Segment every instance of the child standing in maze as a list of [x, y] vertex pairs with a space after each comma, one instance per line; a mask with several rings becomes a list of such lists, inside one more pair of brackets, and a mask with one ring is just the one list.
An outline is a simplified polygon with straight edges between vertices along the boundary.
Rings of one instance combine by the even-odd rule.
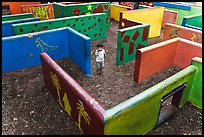
[[103, 50], [103, 44], [97, 44], [97, 48], [95, 52], [96, 60], [96, 70], [98, 74], [100, 74], [102, 70], [102, 68], [106, 67], [105, 66], [105, 64], [104, 64], [106, 52], [104, 48]]

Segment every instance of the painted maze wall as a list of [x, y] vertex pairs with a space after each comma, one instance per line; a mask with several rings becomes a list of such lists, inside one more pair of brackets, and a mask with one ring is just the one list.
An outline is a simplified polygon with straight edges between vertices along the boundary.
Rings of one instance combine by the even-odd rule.
[[111, 3], [110, 17], [115, 20], [118, 21], [119, 21], [120, 17], [119, 19], [120, 15], [120, 12], [123, 11], [132, 10], [132, 8], [125, 6], [118, 5], [112, 4]]
[[125, 18], [133, 20], [147, 24], [150, 24], [150, 31], [149, 38], [151, 38], [155, 37], [160, 36], [160, 34], [162, 23], [164, 11], [164, 7], [160, 7], [156, 8], [149, 8], [136, 10], [122, 11], [120, 16], [120, 20], [121, 18]]
[[[32, 33], [25, 35], [16, 36], [4, 38], [2, 38], [2, 72], [4, 73], [16, 70], [18, 70], [41, 64], [40, 63], [40, 53], [45, 52], [49, 54], [53, 59], [61, 59], [67, 57], [71, 58], [82, 70], [86, 75], [91, 75], [91, 70], [90, 47], [90, 39], [87, 37], [77, 32], [72, 29], [67, 27], [68, 28], [64, 28], [58, 29], [42, 32], [36, 33]], [[80, 59], [79, 57], [80, 54]]]
[[178, 16], [178, 12], [177, 11], [167, 10], [165, 8], [162, 22], [162, 28], [164, 28], [166, 23], [177, 24]]
[[[178, 13], [179, 12], [175, 11], [164, 9], [164, 12], [162, 22], [162, 27], [160, 28], [164, 28], [166, 23], [176, 24], [178, 19]], [[154, 8], [152, 6], [140, 5], [139, 4], [139, 9]]]
[[183, 26], [195, 29], [203, 31], [202, 30], [202, 14], [197, 14], [195, 15], [187, 16], [183, 18], [182, 25]]
[[148, 34], [149, 36], [150, 25], [148, 24], [144, 24], [140, 22], [136, 22], [136, 21], [123, 18], [122, 18], [119, 25], [118, 35], [117, 44], [116, 63], [116, 65], [121, 65], [129, 62], [135, 60], [136, 56], [136, 50], [143, 47], [148, 46]]
[[8, 21], [20, 19], [31, 18], [33, 18], [34, 17], [32, 13], [23, 13], [25, 14], [20, 14], [6, 15], [2, 16], [2, 21]]
[[188, 98], [190, 102], [196, 106], [197, 107], [201, 109], [202, 109], [202, 59], [197, 57], [194, 57], [192, 63], [192, 65], [196, 66], [197, 72], [196, 74], [195, 72], [195, 77], [192, 84], [192, 88], [190, 92], [189, 98]]
[[106, 111], [105, 122], [105, 134], [108, 135], [112, 134], [115, 135], [119, 134], [126, 135], [134, 135], [132, 134], [138, 135], [145, 134], [151, 130], [155, 127], [158, 121], [158, 117], [160, 113], [161, 102], [163, 97], [170, 93], [173, 90], [185, 83], [187, 84], [182, 93], [180, 101], [178, 101], [178, 108], [180, 108], [188, 101], [192, 103], [200, 108], [202, 107], [202, 96], [200, 96], [202, 93], [202, 84], [198, 82], [197, 89], [193, 87], [197, 79], [201, 80], [202, 79], [200, 74], [202, 73], [202, 62], [197, 63], [196, 60], [193, 60], [193, 63], [189, 66], [172, 76], [157, 84], [129, 99]]
[[180, 38], [176, 38], [165, 41], [143, 48], [137, 50], [135, 63], [134, 76], [134, 81], [139, 82], [140, 82], [146, 78], [169, 67], [173, 65], [175, 65], [182, 69], [186, 68], [190, 63], [191, 59], [194, 57], [201, 57], [202, 59], [202, 44], [184, 39]]
[[167, 22], [164, 30], [163, 38], [163, 42], [164, 41], [178, 37], [190, 40], [196, 42], [203, 44], [202, 43], [202, 31], [190, 28], [189, 28], [182, 26], [177, 25], [168, 23]]
[[181, 25], [182, 23], [182, 19], [183, 21], [184, 16], [188, 16], [197, 14], [201, 14], [202, 12], [202, 7], [198, 7], [185, 5], [173, 3], [165, 2], [154, 2], [154, 7], [159, 7], [157, 6], [161, 7], [159, 6], [165, 7], [165, 9], [176, 11], [178, 11], [179, 15], [178, 13], [178, 18], [177, 25]]
[[12, 25], [15, 24], [27, 22], [33, 22], [38, 21], [41, 19], [39, 18], [23, 18], [25, 19], [20, 19], [7, 21], [3, 21], [2, 24], [2, 37], [14, 36], [14, 31], [13, 33]]
[[77, 31], [82, 34], [86, 35], [87, 36], [92, 40], [106, 39], [106, 25], [105, 20], [106, 16], [105, 13], [96, 13], [98, 14], [94, 14], [77, 16], [68, 17], [56, 19], [46, 20], [38, 21], [31, 23], [24, 23], [16, 24], [12, 25], [13, 29], [15, 35], [17, 35], [35, 32], [43, 31], [48, 30], [65, 27], [69, 27]]
[[28, 5], [35, 4], [39, 4], [42, 2], [2, 2], [2, 6], [4, 4], [9, 4], [10, 6], [11, 15], [12, 14], [21, 14], [22, 13], [21, 8], [22, 5]]
[[[22, 5], [21, 8], [22, 12], [25, 13], [31, 12], [33, 13], [35, 17], [40, 17], [42, 21], [43, 20], [49, 19], [53, 19], [55, 18], [54, 15], [54, 11], [53, 4], [51, 3], [49, 4], [38, 4], [26, 5]], [[71, 4], [78, 4], [82, 2], [62, 2], [60, 3], [68, 5]]]
[[22, 13], [27, 13], [32, 12], [36, 18], [37, 17], [38, 17], [42, 20], [54, 19], [54, 13], [53, 4], [33, 4], [31, 5], [22, 5], [21, 7]]
[[[82, 87], [54, 61], [45, 53], [40, 54], [45, 86], [49, 89], [52, 95], [65, 112], [68, 114], [83, 134], [89, 134], [94, 135], [98, 134], [113, 135], [117, 134], [128, 135], [128, 134], [133, 135], [133, 134], [138, 135], [145, 134], [151, 130], [155, 127], [158, 121], [158, 117], [160, 113], [161, 102], [162, 98], [184, 83], [188, 84], [187, 85], [182, 92], [181, 98], [178, 102], [178, 108], [180, 108], [188, 101], [192, 102], [196, 106], [200, 108], [202, 107], [202, 76], [201, 78], [202, 70], [202, 59], [197, 57], [193, 58], [189, 66], [172, 76], [148, 89], [125, 101], [119, 104], [112, 108], [105, 110], [95, 99], [91, 97], [89, 93]], [[197, 84], [197, 79], [199, 81]]]
[[93, 134], [91, 135], [103, 134], [104, 130], [104, 120], [105, 110], [99, 105], [97, 101], [88, 94], [72, 77], [68, 74], [53, 60], [45, 53], [40, 54], [42, 66], [44, 81], [45, 81], [45, 85], [50, 91], [52, 95], [62, 108], [71, 118], [83, 134]]
[[66, 5], [59, 3], [54, 2], [53, 4], [54, 8], [54, 14], [55, 18], [69, 17], [72, 16], [87, 15], [97, 13], [106, 13], [106, 17], [105, 19], [106, 23], [106, 27], [110, 28], [110, 9], [111, 5], [110, 2], [94, 2], [90, 3], [74, 4]]

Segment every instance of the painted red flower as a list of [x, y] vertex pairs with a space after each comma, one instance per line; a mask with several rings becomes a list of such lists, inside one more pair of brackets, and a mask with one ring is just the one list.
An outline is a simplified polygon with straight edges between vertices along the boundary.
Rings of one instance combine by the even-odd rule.
[[75, 16], [78, 16], [80, 12], [80, 11], [77, 6], [72, 12], [73, 12]]

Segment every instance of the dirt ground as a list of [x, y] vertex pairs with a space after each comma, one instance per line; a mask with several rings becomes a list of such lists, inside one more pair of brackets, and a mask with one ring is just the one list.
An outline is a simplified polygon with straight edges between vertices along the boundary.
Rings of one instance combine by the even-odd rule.
[[[41, 66], [35, 66], [37, 67], [32, 67], [21, 70], [10, 72], [2, 75], [2, 134], [17, 135], [22, 135], [26, 134], [31, 135], [81, 135], [80, 131], [67, 115], [56, 102], [45, 87], [42, 74]], [[102, 41], [91, 41], [92, 77], [86, 77], [82, 71], [68, 57], [57, 61], [58, 64], [66, 71], [106, 109], [108, 109], [130, 98], [167, 78], [181, 70], [177, 67], [173, 66], [146, 79], [140, 83], [135, 83], [133, 79], [134, 61], [128, 63], [120, 66], [115, 66], [116, 60], [117, 32], [118, 28], [118, 22], [111, 20], [111, 25], [110, 29], [107, 29], [107, 39]], [[202, 114], [201, 110], [188, 103], [171, 118], [171, 120], [164, 123], [147, 133], [147, 135], [170, 135], [174, 134], [179, 135], [202, 135]], [[101, 74], [97, 74], [95, 71], [95, 61], [94, 50], [95, 52], [97, 42], [103, 42], [107, 55], [105, 61], [105, 68]], [[160, 37], [149, 39], [149, 45], [157, 43], [161, 41], [163, 34], [163, 30]]]

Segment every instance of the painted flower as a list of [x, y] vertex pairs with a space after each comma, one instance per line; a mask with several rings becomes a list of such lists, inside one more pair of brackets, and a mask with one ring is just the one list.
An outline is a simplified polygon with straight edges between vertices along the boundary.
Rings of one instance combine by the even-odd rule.
[[79, 15], [80, 11], [77, 6], [73, 11], [74, 15], [77, 16]]

